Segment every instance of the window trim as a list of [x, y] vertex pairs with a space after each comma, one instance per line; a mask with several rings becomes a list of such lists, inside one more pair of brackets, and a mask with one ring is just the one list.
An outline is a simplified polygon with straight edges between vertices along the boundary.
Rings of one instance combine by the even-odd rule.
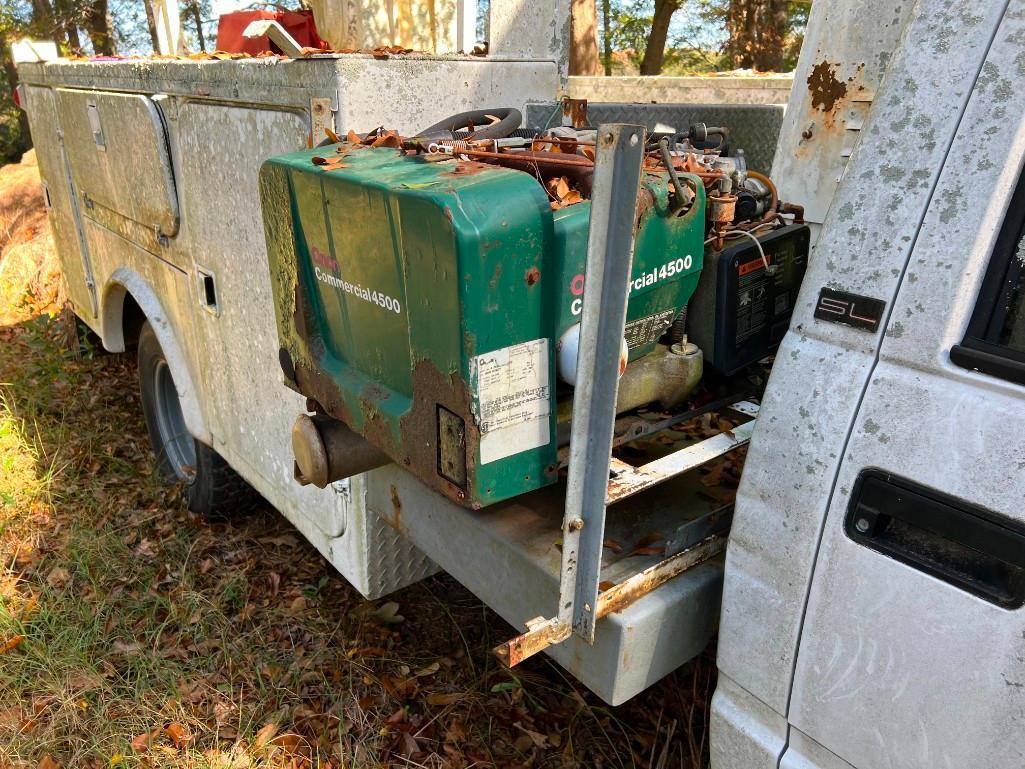
[[[1025, 235], [1025, 172], [1019, 178], [1001, 226], [962, 342], [950, 349], [950, 359], [955, 365], [1019, 384], [1025, 384], [1025, 351], [998, 344], [987, 338], [993, 331], [995, 309], [1003, 300], [1004, 293], [1008, 291], [1008, 273], [1019, 244]], [[1025, 303], [1025, 291], [1020, 298]]]

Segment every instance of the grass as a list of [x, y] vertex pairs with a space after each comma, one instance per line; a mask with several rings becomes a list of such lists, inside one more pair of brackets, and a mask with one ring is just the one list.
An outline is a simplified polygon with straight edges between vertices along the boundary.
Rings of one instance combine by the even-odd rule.
[[[283, 518], [270, 509], [226, 524], [201, 521], [184, 510], [178, 489], [160, 484], [154, 472], [138, 401], [135, 366], [131, 356], [103, 355], [71, 343], [46, 228], [19, 224], [0, 243], [0, 270], [11, 254], [22, 255], [0, 278], [0, 715], [0, 767], [11, 767], [310, 767], [689, 767], [706, 761], [708, 706], [715, 673], [710, 656], [686, 667], [622, 707], [608, 708], [543, 656], [510, 673], [499, 666], [488, 650], [514, 631], [453, 580], [437, 576], [377, 602], [365, 602]], [[13, 184], [0, 172], [0, 216]], [[16, 208], [23, 223], [39, 215]]]

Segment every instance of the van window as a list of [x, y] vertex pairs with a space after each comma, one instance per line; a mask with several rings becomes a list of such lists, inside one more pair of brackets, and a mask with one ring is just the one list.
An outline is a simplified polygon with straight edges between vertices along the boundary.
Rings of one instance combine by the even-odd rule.
[[997, 240], [964, 341], [951, 350], [951, 360], [958, 365], [1025, 385], [1025, 175], [1019, 181]]

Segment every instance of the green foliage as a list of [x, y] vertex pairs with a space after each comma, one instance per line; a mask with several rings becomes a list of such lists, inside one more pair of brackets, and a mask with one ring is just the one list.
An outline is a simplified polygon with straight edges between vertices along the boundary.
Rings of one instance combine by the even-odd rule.
[[[667, 40], [662, 75], [698, 74], [732, 69], [731, 59], [725, 54], [729, 42], [726, 23], [731, 0], [680, 0], [679, 9], [675, 12]], [[652, 25], [654, 10], [654, 0], [609, 0], [609, 26], [612, 45], [612, 75], [636, 74], [643, 59]], [[812, 0], [790, 0], [785, 62], [785, 69], [793, 69], [797, 62]]]
[[23, 127], [19, 118], [19, 111], [8, 94], [6, 88], [0, 96], [0, 165], [18, 161], [23, 153], [30, 145], [29, 137], [24, 134]]
[[15, 105], [12, 96], [13, 89], [16, 84], [14, 69], [10, 56], [9, 43], [28, 33], [32, 27], [32, 19], [30, 9], [22, 2], [4, 2], [0, 7], [0, 62], [2, 69], [0, 80], [0, 165], [19, 160], [23, 152], [32, 145], [19, 110]]

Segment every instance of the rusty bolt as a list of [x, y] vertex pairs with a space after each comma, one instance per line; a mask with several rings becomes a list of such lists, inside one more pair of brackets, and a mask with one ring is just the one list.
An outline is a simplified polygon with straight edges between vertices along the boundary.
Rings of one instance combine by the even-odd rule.
[[583, 520], [578, 517], [571, 519], [568, 523], [568, 527], [569, 531], [574, 532], [579, 531], [583, 528], [584, 524]]

